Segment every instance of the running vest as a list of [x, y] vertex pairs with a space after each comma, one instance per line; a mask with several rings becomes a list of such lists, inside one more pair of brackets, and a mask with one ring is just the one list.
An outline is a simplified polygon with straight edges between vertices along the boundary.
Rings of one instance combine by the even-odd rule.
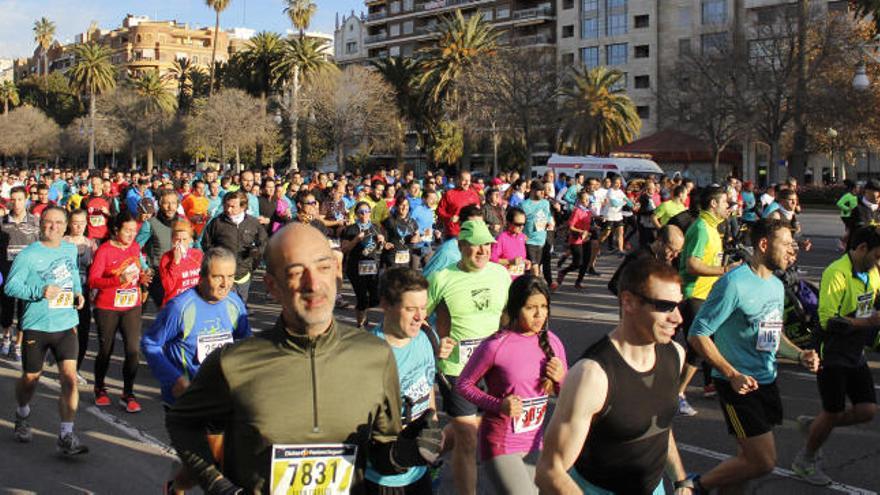
[[666, 463], [670, 428], [677, 409], [677, 390], [679, 385], [680, 365], [678, 352], [673, 344], [655, 345], [656, 362], [652, 370], [638, 373], [627, 364], [609, 338], [606, 336], [585, 352], [582, 358], [596, 361], [606, 373], [608, 380], [607, 398], [602, 410], [594, 417], [586, 442], [574, 465], [578, 473], [590, 483], [618, 494], [651, 494], [660, 482]]

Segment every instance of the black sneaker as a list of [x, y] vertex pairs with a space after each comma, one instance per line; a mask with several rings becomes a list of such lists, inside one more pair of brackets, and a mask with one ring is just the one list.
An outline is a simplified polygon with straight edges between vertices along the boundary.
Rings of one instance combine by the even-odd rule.
[[69, 456], [84, 454], [89, 452], [89, 448], [81, 443], [75, 433], [72, 432], [62, 437], [59, 436], [56, 444], [58, 452], [64, 455]]
[[29, 443], [32, 439], [32, 434], [31, 427], [28, 421], [28, 417], [21, 417], [16, 411], [15, 415], [14, 432], [15, 440], [22, 443]]

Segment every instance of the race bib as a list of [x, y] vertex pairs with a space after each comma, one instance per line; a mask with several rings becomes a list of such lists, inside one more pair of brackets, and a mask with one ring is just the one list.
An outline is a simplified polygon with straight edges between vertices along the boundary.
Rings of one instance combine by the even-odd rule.
[[197, 338], [197, 358], [199, 363], [203, 362], [211, 352], [233, 341], [232, 333], [228, 331], [226, 332], [199, 334]]
[[779, 346], [783, 324], [782, 321], [763, 321], [758, 323], [758, 333], [756, 345], [756, 350], [763, 352], [776, 352]]
[[339, 239], [331, 238], [330, 237], [329, 242], [331, 249], [340, 249], [340, 243]]
[[540, 218], [535, 221], [535, 230], [540, 232], [546, 230], [547, 226], [548, 223], [546, 219]]
[[458, 364], [465, 365], [471, 357], [477, 348], [484, 339], [465, 339], [458, 342], [459, 353], [458, 356]]
[[72, 289], [63, 289], [56, 297], [48, 301], [48, 305], [50, 309], [65, 309], [74, 307], [74, 295]]
[[873, 312], [872, 304], [873, 294], [871, 291], [866, 293], [862, 294], [857, 297], [857, 307], [855, 315], [856, 318], [867, 318], [871, 316]]
[[407, 250], [400, 250], [395, 252], [394, 263], [398, 265], [409, 264], [410, 260], [410, 252]]
[[7, 260], [10, 262], [14, 261], [15, 257], [22, 251], [23, 247], [13, 247], [11, 246], [7, 248]]
[[89, 224], [93, 227], [103, 227], [106, 223], [106, 218], [102, 215], [90, 215], [89, 218]]
[[378, 263], [374, 260], [361, 260], [358, 265], [358, 274], [362, 276], [371, 275], [377, 274], [378, 270]]
[[139, 288], [131, 288], [129, 289], [117, 289], [115, 292], [114, 303], [114, 307], [119, 308], [131, 308], [137, 305]]
[[523, 400], [523, 413], [517, 418], [513, 418], [513, 429], [515, 433], [523, 433], [533, 431], [538, 429], [542, 426], [548, 404], [548, 396], [542, 396]]
[[345, 495], [350, 493], [357, 451], [357, 446], [352, 444], [317, 444], [315, 445], [272, 445], [272, 453], [270, 483], [270, 495]]
[[508, 269], [509, 273], [513, 276], [520, 276], [524, 274], [525, 270], [525, 263], [521, 263], [510, 265], [508, 265]]

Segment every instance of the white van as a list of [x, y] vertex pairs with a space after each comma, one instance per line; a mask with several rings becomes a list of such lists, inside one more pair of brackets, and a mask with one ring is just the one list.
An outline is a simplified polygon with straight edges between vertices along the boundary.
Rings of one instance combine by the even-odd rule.
[[645, 177], [652, 174], [658, 178], [665, 173], [656, 162], [645, 158], [619, 157], [573, 156], [554, 154], [549, 158], [546, 166], [537, 166], [532, 168], [532, 177], [541, 177], [548, 170], [553, 170], [558, 178], [562, 172], [568, 177], [572, 177], [579, 173], [588, 178], [593, 177], [601, 179], [608, 175], [621, 175], [625, 181], [635, 178]]

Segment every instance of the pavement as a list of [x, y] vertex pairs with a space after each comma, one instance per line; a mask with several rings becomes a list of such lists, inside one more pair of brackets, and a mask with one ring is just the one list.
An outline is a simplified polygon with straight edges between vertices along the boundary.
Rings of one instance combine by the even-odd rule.
[[[12, 362], [0, 358], [0, 397], [4, 397], [5, 412], [0, 411], [0, 493], [19, 494], [35, 493], [58, 494], [100, 493], [133, 495], [159, 493], [172, 468], [173, 455], [168, 443], [158, 386], [143, 362], [134, 388], [144, 409], [140, 414], [127, 414], [115, 405], [102, 411], [93, 406], [91, 386], [81, 388], [81, 403], [75, 427], [92, 452], [73, 459], [60, 457], [53, 446], [58, 433], [57, 399], [59, 391], [55, 366], [47, 366], [32, 405], [33, 442], [24, 446], [12, 440], [14, 383], [20, 372]], [[831, 493], [876, 494], [880, 489], [880, 417], [867, 424], [836, 429], [825, 447], [825, 471], [837, 482], [829, 487], [815, 488], [795, 478], [789, 467], [803, 441], [794, 418], [802, 414], [816, 415], [820, 403], [814, 377], [794, 364], [781, 363], [779, 381], [784, 407], [784, 424], [775, 430], [778, 453], [777, 467], [772, 474], [752, 483], [747, 493], [808, 495]], [[575, 361], [587, 347], [611, 330], [617, 322], [617, 300], [606, 289], [607, 280], [619, 261], [615, 256], [602, 256], [597, 267], [603, 276], [587, 278], [585, 292], [576, 292], [569, 281], [553, 296], [551, 326], [565, 344], [569, 362]], [[693, 417], [675, 419], [674, 430], [688, 472], [703, 472], [736, 451], [735, 443], [728, 434], [716, 399], [702, 399], [699, 376], [689, 391], [691, 403], [700, 413]], [[815, 242], [813, 251], [802, 255], [801, 266], [809, 278], [817, 283], [825, 266], [838, 257], [837, 240], [843, 229], [834, 211], [818, 211], [800, 216], [805, 234]], [[279, 305], [269, 300], [260, 283], [253, 285], [250, 303], [254, 329], [267, 329], [279, 315]], [[114, 402], [121, 392], [121, 344], [113, 359], [107, 385]], [[94, 356], [98, 345], [93, 333], [82, 374], [91, 382]], [[874, 378], [880, 389], [880, 354], [869, 355]], [[351, 309], [339, 312], [340, 320], [354, 322]], [[146, 312], [143, 325], [151, 324], [152, 312]], [[378, 321], [380, 313], [371, 312], [371, 321]], [[452, 493], [446, 482], [440, 491]], [[348, 286], [344, 293], [351, 298]]]

